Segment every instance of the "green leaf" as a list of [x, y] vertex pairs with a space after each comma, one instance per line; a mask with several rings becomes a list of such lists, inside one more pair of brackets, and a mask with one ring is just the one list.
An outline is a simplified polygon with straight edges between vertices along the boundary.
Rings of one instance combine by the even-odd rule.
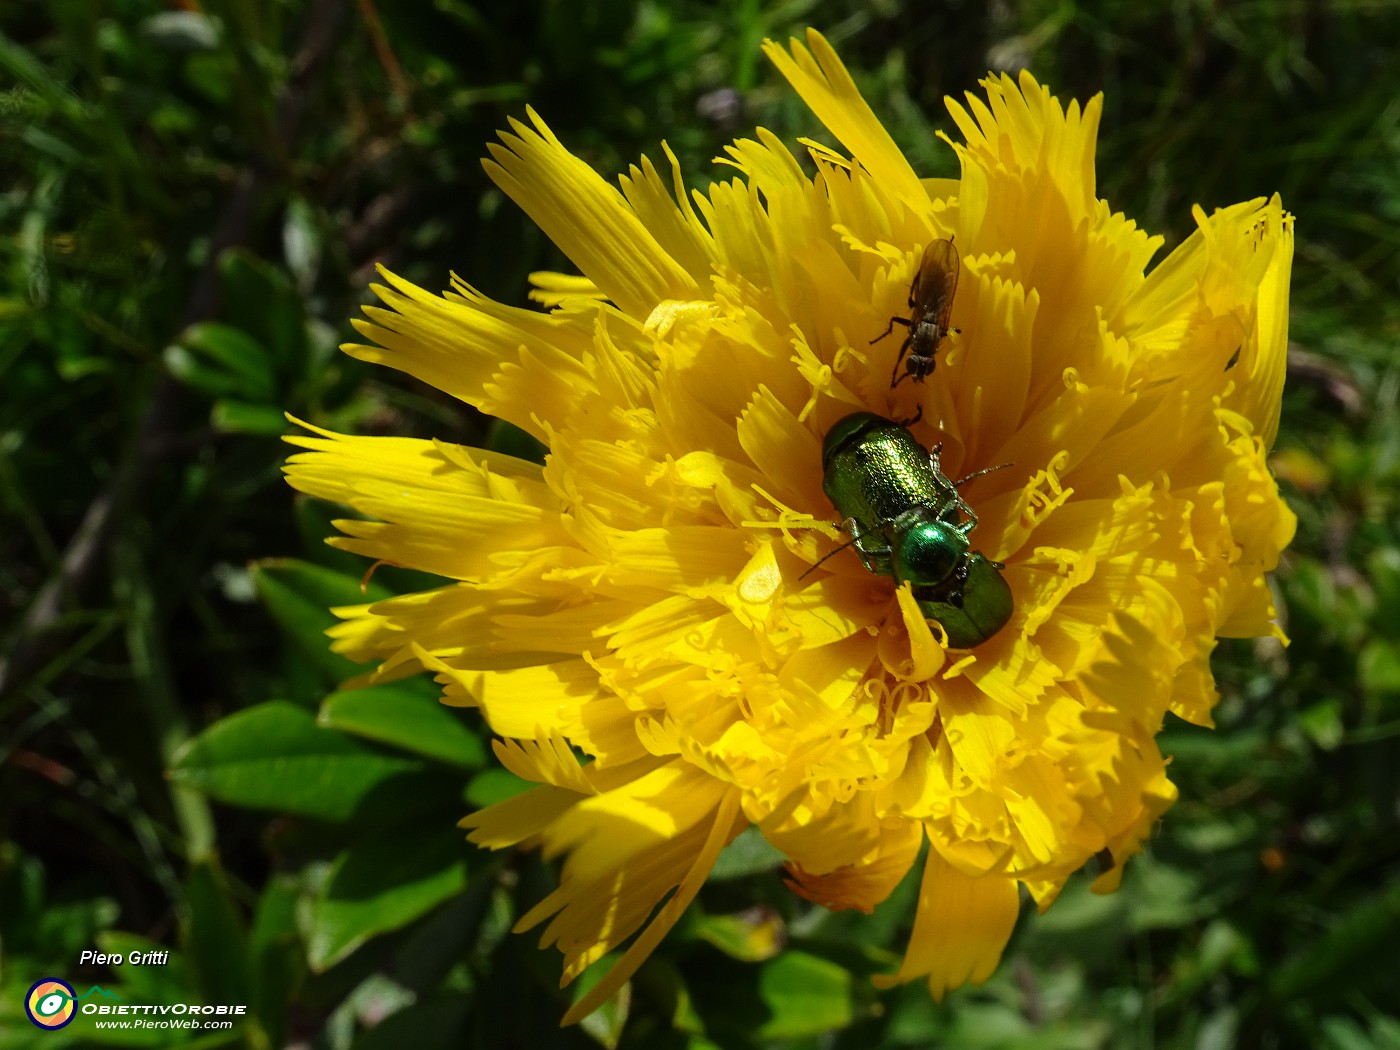
[[1400, 936], [1400, 879], [1396, 879], [1379, 892], [1360, 901], [1325, 927], [1325, 933], [1308, 943], [1273, 971], [1272, 992], [1276, 1001], [1287, 1002], [1306, 997], [1308, 1002], [1318, 1004], [1366, 994], [1369, 987], [1387, 995], [1393, 992], [1393, 967], [1394, 945]]
[[363, 604], [388, 597], [387, 591], [371, 582], [364, 584], [358, 578], [296, 559], [274, 559], [255, 563], [251, 568], [254, 583], [265, 606], [300, 651], [321, 671], [327, 684], [333, 685], [364, 671], [365, 667], [331, 651], [324, 631], [341, 621], [329, 609], [334, 606]]
[[220, 270], [226, 315], [240, 319], [252, 337], [266, 348], [272, 360], [283, 374], [295, 376], [306, 355], [306, 318], [301, 298], [283, 273], [245, 250], [232, 249], [220, 256]]
[[1193, 923], [1201, 916], [1210, 912], [1214, 906], [1209, 900], [1196, 873], [1159, 862], [1150, 854], [1133, 859], [1132, 885], [1129, 890], [1131, 905], [1127, 918], [1131, 929], [1138, 931], [1183, 927]]
[[249, 965], [246, 927], [240, 911], [233, 901], [224, 873], [216, 861], [211, 859], [193, 863], [186, 880], [185, 901], [187, 910], [182, 937], [184, 955], [191, 972], [193, 984], [204, 1002], [243, 1004], [248, 1003], [252, 980]]
[[691, 921], [686, 930], [687, 934], [705, 941], [732, 958], [747, 962], [756, 962], [771, 958], [781, 950], [785, 939], [783, 925], [776, 913], [766, 909], [753, 909], [742, 915], [701, 915]]
[[373, 790], [393, 776], [419, 768], [418, 762], [380, 753], [336, 731], [317, 726], [313, 714], [287, 702], [273, 701], [240, 712], [212, 726], [178, 752], [171, 770], [171, 779], [188, 784], [219, 800], [235, 805], [281, 811], [329, 821], [346, 821]]
[[[597, 1043], [610, 1050], [617, 1046], [631, 1010], [633, 997], [633, 986], [629, 979], [610, 998], [579, 1022], [580, 1029]], [[570, 988], [571, 1003], [577, 1004], [609, 973], [621, 956], [613, 953], [588, 968]]]
[[398, 929], [464, 889], [467, 879], [467, 858], [471, 849], [453, 828], [438, 832], [416, 828], [358, 842], [339, 855], [313, 906], [308, 937], [308, 955], [312, 968], [320, 972], [339, 962], [374, 935]]
[[270, 1046], [285, 1045], [284, 1031], [287, 1011], [302, 981], [306, 968], [301, 942], [296, 930], [296, 909], [299, 902], [301, 886], [299, 879], [286, 875], [273, 875], [259, 897], [249, 937], [249, 955], [255, 979], [250, 1007]]
[[788, 951], [761, 966], [758, 979], [758, 994], [769, 1013], [755, 1033], [759, 1038], [771, 1039], [813, 1035], [847, 1026], [865, 1011], [858, 1007], [852, 974], [833, 962], [799, 951]]
[[722, 850], [708, 878], [713, 882], [739, 878], [771, 871], [782, 866], [786, 859], [783, 853], [768, 842], [757, 827], [748, 827]]
[[544, 464], [549, 448], [526, 431], [506, 421], [497, 419], [492, 422], [488, 433], [486, 445], [489, 449], [535, 463]]
[[479, 737], [468, 729], [459, 713], [439, 702], [436, 687], [425, 679], [418, 678], [357, 690], [338, 691], [327, 697], [321, 708], [319, 719], [320, 724], [395, 746], [447, 763], [466, 768], [479, 768], [486, 762], [486, 750]]
[[277, 386], [273, 368], [265, 347], [246, 332], [225, 324], [206, 322], [190, 326], [180, 336], [178, 342], [165, 351], [164, 359], [167, 367], [177, 379], [211, 397], [230, 395], [265, 404], [276, 398]]
[[1358, 672], [1361, 684], [1368, 692], [1394, 694], [1400, 693], [1400, 648], [1392, 641], [1376, 638], [1368, 642], [1362, 650], [1358, 659]]
[[792, 947], [760, 966], [717, 966], [711, 958], [703, 967], [687, 967], [687, 979], [695, 1010], [703, 1020], [707, 1035], [722, 1045], [750, 1045], [771, 1040], [813, 1036], [845, 1027], [869, 1013], [875, 997], [867, 979], [830, 960]]
[[1322, 1046], [1327, 1050], [1377, 1050], [1377, 1044], [1354, 1018], [1341, 1016], [1325, 1017], [1318, 1025], [1322, 1038]]
[[538, 786], [517, 776], [509, 771], [501, 768], [490, 768], [476, 775], [468, 783], [465, 795], [466, 801], [478, 808], [485, 808], [524, 792]]
[[45, 955], [54, 958], [77, 958], [83, 948], [90, 947], [99, 931], [107, 929], [116, 922], [121, 913], [117, 902], [107, 897], [94, 895], [66, 902], [49, 901], [37, 917], [36, 942]]
[[[120, 979], [119, 989], [123, 998], [143, 1002], [174, 1001], [190, 989], [190, 976], [183, 955], [165, 945], [130, 932], [111, 930], [96, 935], [96, 946], [102, 953], [120, 954], [125, 962], [113, 971]], [[132, 954], [149, 957], [150, 952], [166, 952], [166, 961], [156, 964], [141, 964], [130, 962]]]
[[199, 52], [216, 50], [220, 42], [222, 28], [219, 19], [199, 12], [198, 11], [165, 11], [146, 18], [140, 23], [140, 34], [154, 46], [175, 51]]
[[391, 1015], [373, 1028], [365, 1032], [354, 1042], [352, 1050], [399, 1050], [404, 1047], [421, 1047], [425, 1049], [463, 1045], [462, 1038], [466, 1029], [471, 1000], [465, 996], [420, 1001]]
[[35, 857], [25, 853], [14, 841], [0, 842], [0, 930], [4, 930], [6, 954], [12, 955], [19, 951], [41, 949], [45, 947], [37, 936], [44, 899], [44, 871], [42, 863]]
[[310, 557], [317, 566], [353, 579], [362, 579], [370, 565], [365, 557], [330, 546], [325, 541], [327, 537], [339, 534], [332, 521], [347, 517], [345, 507], [299, 494], [294, 499], [293, 506], [298, 535], [304, 548], [311, 552]]
[[288, 268], [297, 280], [298, 287], [305, 292], [310, 290], [314, 285], [322, 248], [322, 238], [316, 222], [316, 212], [308, 202], [301, 198], [294, 198], [288, 202], [282, 230], [283, 252]]
[[1366, 563], [1367, 578], [1375, 598], [1375, 606], [1371, 621], [1376, 633], [1394, 640], [1400, 640], [1400, 550], [1393, 546], [1386, 546], [1371, 554]]
[[221, 398], [214, 403], [211, 409], [211, 425], [217, 430], [227, 433], [242, 433], [267, 436], [279, 436], [287, 431], [287, 422], [282, 410], [275, 406]]
[[[392, 593], [371, 581], [365, 584], [360, 577], [338, 572], [295, 559], [268, 559], [254, 564], [256, 574], [291, 591], [304, 601], [322, 609], [337, 605], [358, 604], [382, 600]], [[328, 613], [324, 617], [331, 622], [340, 622]]]
[[88, 159], [55, 134], [50, 134], [32, 125], [25, 128], [21, 138], [22, 143], [38, 153], [47, 154], [64, 167], [81, 168]]
[[1318, 701], [1300, 712], [1298, 718], [1299, 724], [1317, 746], [1325, 750], [1333, 750], [1341, 743], [1345, 732], [1341, 701], [1335, 697], [1329, 697]]

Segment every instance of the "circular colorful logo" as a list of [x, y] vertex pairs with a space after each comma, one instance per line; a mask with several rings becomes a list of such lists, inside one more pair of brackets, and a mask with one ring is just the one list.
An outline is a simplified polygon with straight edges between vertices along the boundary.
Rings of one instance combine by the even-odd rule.
[[71, 985], [61, 979], [47, 978], [37, 982], [30, 988], [25, 1000], [25, 1010], [30, 1021], [40, 1028], [52, 1030], [64, 1027], [72, 1021], [76, 1012], [75, 1003], [76, 995]]

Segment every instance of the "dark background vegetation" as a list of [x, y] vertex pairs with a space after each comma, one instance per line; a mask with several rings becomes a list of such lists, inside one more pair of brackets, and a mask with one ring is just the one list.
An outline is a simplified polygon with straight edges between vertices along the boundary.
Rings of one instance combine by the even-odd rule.
[[[1400, 1047], [1400, 580], [1397, 332], [1400, 262], [1400, 14], [1395, 3], [1012, 0], [939, 4], [729, 1], [496, 3], [250, 0], [9, 0], [0, 6], [0, 910], [0, 1046], [55, 1046], [97, 1038], [84, 1020], [55, 1035], [29, 1027], [19, 1001], [45, 975], [116, 989], [130, 1001], [250, 1003], [248, 1021], [197, 1046], [349, 1048], [481, 1046], [1066, 1048]], [[322, 546], [333, 510], [298, 501], [279, 479], [283, 410], [337, 429], [506, 445], [519, 439], [432, 390], [338, 354], [377, 262], [434, 289], [454, 270], [492, 296], [524, 304], [527, 272], [565, 262], [484, 177], [478, 161], [495, 130], [533, 104], [568, 145], [609, 176], [666, 138], [698, 186], [725, 140], [763, 124], [788, 140], [821, 132], [757, 50], [810, 24], [826, 32], [922, 173], [954, 174], [941, 96], [969, 90], [987, 70], [1028, 66], [1063, 98], [1106, 92], [1098, 192], [1174, 244], [1191, 229], [1190, 204], [1212, 208], [1278, 190], [1298, 218], [1290, 378], [1274, 467], [1301, 526], [1276, 580], [1293, 644], [1225, 643], [1215, 661], [1223, 696], [1215, 733], [1169, 724], [1161, 738], [1183, 796], [1115, 896], [1095, 899], [1077, 879], [1047, 916], [1025, 917], [995, 979], [933, 1005], [920, 985], [877, 994], [867, 975], [889, 969], [907, 931], [911, 885], [869, 918], [810, 910], [782, 889], [772, 854], [744, 839], [636, 982], [627, 1005], [560, 1033], [559, 957], [506, 930], [550, 885], [538, 859], [476, 853], [452, 826], [463, 811], [511, 789], [491, 767], [480, 724], [436, 706], [428, 683], [335, 693], [350, 668], [324, 650], [325, 605], [359, 600], [364, 565]], [[165, 968], [78, 969], [79, 950], [171, 947]], [[191, 1035], [125, 1033], [123, 1045], [196, 1045]], [[370, 592], [417, 583], [384, 571]]]

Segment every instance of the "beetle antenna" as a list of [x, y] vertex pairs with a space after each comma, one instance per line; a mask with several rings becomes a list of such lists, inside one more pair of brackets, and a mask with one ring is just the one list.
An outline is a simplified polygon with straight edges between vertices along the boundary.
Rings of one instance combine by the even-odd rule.
[[999, 465], [979, 470], [965, 476], [953, 482], [955, 487], [959, 487], [972, 480], [984, 475], [990, 474], [1014, 466], [1014, 463], [1005, 463]]
[[907, 428], [919, 422], [922, 418], [923, 410], [922, 405], [918, 405], [914, 415], [906, 419], [898, 421], [899, 425]]
[[858, 537], [852, 537], [851, 539], [842, 544], [814, 563], [803, 573], [798, 578], [799, 582], [804, 579], [814, 571], [827, 560], [856, 543]]

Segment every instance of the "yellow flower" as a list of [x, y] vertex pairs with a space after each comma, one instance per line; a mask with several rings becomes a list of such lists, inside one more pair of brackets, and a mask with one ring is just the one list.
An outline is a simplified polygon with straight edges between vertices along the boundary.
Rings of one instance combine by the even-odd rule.
[[[1208, 661], [1217, 637], [1280, 634], [1265, 579], [1295, 527], [1264, 461], [1276, 433], [1285, 353], [1293, 222], [1276, 197], [1195, 216], [1197, 232], [1145, 276], [1161, 242], [1095, 197], [1094, 152], [1101, 100], [1064, 107], [1028, 74], [985, 80], [985, 95], [947, 104], [962, 138], [960, 180], [920, 179], [863, 100], [829, 44], [817, 33], [766, 52], [850, 156], [811, 144], [815, 178], [767, 131], [726, 149], [735, 178], [688, 197], [672, 154], [665, 174], [643, 159], [612, 187], [561, 144], [533, 112], [491, 147], [488, 173], [567, 254], [582, 275], [533, 274], [538, 311], [493, 303], [459, 279], [440, 297], [389, 274], [350, 354], [402, 370], [531, 433], [550, 448], [546, 466], [436, 441], [331, 435], [292, 438], [291, 484], [377, 519], [344, 521], [337, 547], [444, 576], [442, 588], [341, 611], [335, 649], [379, 664], [371, 679], [433, 671], [448, 703], [478, 708], [495, 734], [501, 763], [539, 787], [466, 818], [473, 842], [495, 849], [524, 843], [564, 857], [560, 886], [519, 921], [565, 953], [565, 982], [632, 937], [619, 962], [565, 1020], [584, 1016], [624, 983], [693, 898], [722, 847], [751, 824], [788, 857], [792, 889], [831, 908], [872, 909], [926, 852], [916, 922], [896, 982], [925, 977], [934, 995], [993, 972], [1016, 919], [1023, 885], [1042, 909], [1089, 858], [1113, 856], [1097, 887], [1108, 890], [1175, 795], [1154, 738], [1167, 712], [1206, 725], [1216, 696]], [[972, 545], [1003, 565], [1016, 607], [1006, 628], [971, 650], [951, 650], [909, 594], [846, 551], [807, 571], [841, 542], [837, 514], [822, 491], [822, 436], [856, 409], [908, 420], [917, 437], [941, 444], [948, 477], [1009, 463], [961, 490], [980, 518]], [[927, 383], [889, 384], [900, 337], [870, 342], [904, 306], [925, 244], [952, 237], [962, 259], [949, 334]]]

